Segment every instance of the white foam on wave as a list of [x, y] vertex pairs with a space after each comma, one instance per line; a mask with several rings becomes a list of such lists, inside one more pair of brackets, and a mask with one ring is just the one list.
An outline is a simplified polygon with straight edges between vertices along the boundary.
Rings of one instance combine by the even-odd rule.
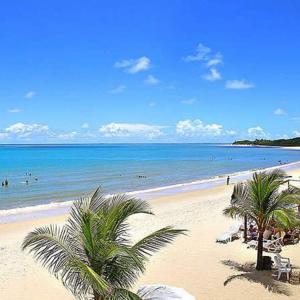
[[[248, 176], [259, 170], [262, 171], [268, 171], [273, 170], [278, 168], [282, 169], [286, 169], [290, 167], [296, 166], [298, 165], [300, 169], [300, 161], [295, 162], [283, 165], [270, 167], [262, 169], [255, 169], [243, 171], [236, 172], [228, 174], [218, 175], [210, 178], [198, 180], [190, 182], [181, 183], [159, 187], [147, 189], [128, 192], [124, 192], [128, 195], [136, 196], [148, 194], [149, 196], [158, 192], [168, 190], [176, 190], [185, 187], [193, 187], [197, 186], [197, 188], [201, 189], [201, 185], [212, 183], [217, 183], [229, 175], [231, 179], [237, 179], [243, 176]], [[63, 208], [67, 208], [71, 206], [74, 200], [67, 200], [69, 201], [58, 202], [54, 202], [47, 204], [43, 204], [25, 207], [14, 208], [12, 209], [0, 210], [0, 217], [4, 217], [16, 215], [30, 214], [36, 212], [40, 212], [50, 210], [58, 210]], [[112, 194], [108, 194], [107, 196], [112, 196]]]
[[55, 202], [47, 204], [43, 204], [25, 207], [22, 207], [4, 210], [0, 210], [0, 217], [3, 216], [8, 216], [13, 215], [30, 213], [39, 211], [43, 211], [52, 209], [56, 209], [66, 207], [72, 206], [73, 201], [68, 200], [70, 201], [59, 202]]

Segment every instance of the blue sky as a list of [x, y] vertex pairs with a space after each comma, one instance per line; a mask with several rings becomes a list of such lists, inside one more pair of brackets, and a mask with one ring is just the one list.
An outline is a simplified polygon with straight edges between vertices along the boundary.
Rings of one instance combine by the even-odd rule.
[[299, 78], [300, 58], [300, 3], [296, 1], [166, 1], [8, 1], [2, 4], [0, 15], [1, 44], [0, 57], [0, 143], [38, 143], [99, 142], [228, 142], [242, 138], [271, 138], [292, 137], [300, 135]]

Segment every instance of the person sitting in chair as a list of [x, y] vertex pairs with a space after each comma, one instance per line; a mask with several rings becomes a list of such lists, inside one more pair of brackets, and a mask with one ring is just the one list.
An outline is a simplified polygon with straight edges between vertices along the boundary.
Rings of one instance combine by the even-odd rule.
[[267, 226], [263, 234], [263, 239], [268, 240], [270, 240], [273, 232], [272, 229], [272, 227], [271, 226]]
[[250, 225], [249, 228], [248, 233], [248, 237], [249, 235], [250, 240], [253, 240], [257, 238], [257, 229], [252, 225]]

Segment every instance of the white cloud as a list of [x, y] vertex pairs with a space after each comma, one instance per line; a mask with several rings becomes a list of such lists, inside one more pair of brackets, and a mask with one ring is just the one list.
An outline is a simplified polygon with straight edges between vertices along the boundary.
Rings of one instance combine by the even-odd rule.
[[0, 140], [3, 140], [9, 137], [8, 133], [0, 132]]
[[89, 127], [89, 124], [86, 122], [82, 124], [81, 127], [81, 128], [86, 129], [90, 128]]
[[197, 99], [195, 98], [188, 98], [190, 99], [185, 99], [181, 101], [181, 103], [187, 105], [191, 105], [197, 102]]
[[290, 138], [289, 135], [285, 134], [282, 135], [278, 137], [281, 139], [289, 139]]
[[161, 81], [152, 75], [148, 75], [144, 82], [149, 85], [156, 85]]
[[57, 138], [65, 140], [69, 140], [72, 139], [77, 136], [77, 132], [76, 131], [72, 131], [72, 132], [61, 133], [57, 135]]
[[137, 59], [135, 59], [123, 60], [114, 64], [115, 67], [118, 68], [124, 69], [127, 72], [133, 74], [143, 71], [148, 70], [151, 66], [151, 62], [149, 58], [145, 56], [144, 56]]
[[207, 47], [200, 43], [199, 43], [196, 49], [196, 54], [194, 55], [190, 55], [184, 58], [184, 59], [186, 62], [199, 61], [207, 60], [208, 59], [208, 55], [211, 51], [211, 49]]
[[207, 67], [210, 67], [218, 65], [223, 63], [222, 57], [223, 56], [219, 53], [214, 56], [215, 57], [210, 58], [206, 64]]
[[246, 81], [244, 80], [227, 80], [225, 86], [228, 89], [247, 89], [254, 88], [254, 84]]
[[25, 94], [25, 98], [29, 99], [33, 98], [36, 94], [36, 92], [34, 91], [29, 91]]
[[126, 86], [124, 85], [119, 85], [113, 89], [109, 91], [109, 93], [114, 94], [119, 94], [124, 92], [126, 88]]
[[286, 113], [286, 111], [285, 110], [281, 108], [277, 108], [276, 111], [275, 109], [273, 113], [276, 115], [285, 115]]
[[8, 109], [8, 112], [11, 113], [17, 113], [21, 112], [21, 109], [17, 108], [11, 108], [13, 109]]
[[195, 120], [185, 120], [179, 121], [176, 125], [176, 130], [177, 134], [188, 137], [199, 136], [217, 136], [222, 134], [223, 126], [219, 124], [211, 123], [213, 124], [204, 124], [201, 120], [197, 119]]
[[296, 130], [295, 131], [294, 129], [293, 134], [295, 137], [300, 137], [300, 131]]
[[219, 71], [215, 68], [210, 68], [209, 71], [209, 73], [203, 76], [203, 79], [210, 81], [214, 81], [219, 80], [221, 79], [221, 75]]
[[207, 47], [200, 43], [197, 47], [195, 55], [189, 55], [183, 59], [187, 62], [198, 61], [202, 62], [204, 67], [208, 68], [208, 73], [202, 76], [202, 78], [206, 80], [213, 81], [220, 80], [222, 77], [220, 73], [216, 68], [216, 66], [223, 63], [222, 55], [219, 53], [213, 54], [210, 48]]
[[1, 131], [0, 132], [0, 140], [4, 140], [6, 139], [17, 143], [18, 141], [24, 142], [24, 141], [40, 143], [55, 142], [59, 142], [62, 140], [66, 140], [66, 141], [75, 139], [79, 141], [86, 140], [96, 139], [100, 135], [88, 131], [87, 123], [82, 123], [82, 128], [87, 128], [82, 132], [73, 131], [67, 132], [69, 131], [54, 130], [50, 129], [47, 125], [34, 123], [30, 124], [27, 124], [19, 122], [11, 125]]
[[248, 134], [250, 137], [257, 138], [263, 138], [267, 137], [267, 135], [264, 130], [260, 126], [256, 126], [256, 127], [249, 128], [248, 130]]
[[163, 135], [162, 126], [144, 124], [134, 123], [108, 123], [110, 124], [103, 125], [99, 130], [101, 134], [105, 137], [141, 137], [154, 138]]
[[47, 125], [39, 124], [26, 124], [19, 122], [20, 123], [16, 123], [6, 128], [5, 131], [6, 133], [14, 135], [21, 138], [25, 138], [36, 134], [48, 133], [49, 132], [49, 128]]

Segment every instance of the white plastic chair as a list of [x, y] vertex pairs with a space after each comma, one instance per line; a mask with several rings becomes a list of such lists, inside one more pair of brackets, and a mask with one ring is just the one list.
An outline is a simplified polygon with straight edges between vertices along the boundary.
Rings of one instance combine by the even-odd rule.
[[286, 273], [287, 278], [288, 282], [290, 278], [290, 272], [291, 274], [292, 268], [290, 262], [290, 260], [291, 259], [282, 257], [278, 254], [274, 256], [274, 258], [278, 272], [278, 281], [280, 278], [282, 273]]

